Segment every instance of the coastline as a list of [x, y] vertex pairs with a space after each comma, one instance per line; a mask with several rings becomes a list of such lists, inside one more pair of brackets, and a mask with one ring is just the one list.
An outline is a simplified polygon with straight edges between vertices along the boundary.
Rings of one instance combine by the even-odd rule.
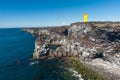
[[[119, 74], [120, 65], [119, 61], [120, 61], [119, 57], [120, 37], [120, 22], [95, 22], [81, 23], [77, 22], [79, 23], [74, 23], [69, 26], [54, 27], [38, 28], [24, 28], [23, 30], [28, 32], [32, 34], [37, 36], [37, 38], [35, 42], [35, 48], [34, 53], [33, 55], [35, 59], [45, 59], [43, 58], [53, 59], [57, 57], [79, 57], [80, 63], [81, 61], [83, 65], [84, 64], [89, 67], [93, 69], [92, 70], [99, 72], [97, 73], [105, 74], [105, 77], [109, 78], [107, 79], [110, 80], [114, 79], [116, 80], [120, 79]], [[112, 70], [112, 71], [110, 70], [111, 68]], [[113, 70], [116, 69], [118, 70]], [[97, 63], [99, 64], [96, 64]]]

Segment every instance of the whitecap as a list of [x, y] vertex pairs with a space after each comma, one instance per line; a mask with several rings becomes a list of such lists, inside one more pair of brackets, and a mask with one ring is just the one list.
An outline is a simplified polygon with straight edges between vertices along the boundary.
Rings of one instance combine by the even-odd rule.
[[69, 72], [73, 73], [72, 76], [80, 78], [78, 79], [80, 80], [85, 80], [80, 76], [82, 75], [78, 73], [78, 72], [71, 68], [67, 69], [69, 70]]
[[30, 64], [31, 66], [39, 63], [38, 61], [33, 61], [35, 62], [30, 62]]

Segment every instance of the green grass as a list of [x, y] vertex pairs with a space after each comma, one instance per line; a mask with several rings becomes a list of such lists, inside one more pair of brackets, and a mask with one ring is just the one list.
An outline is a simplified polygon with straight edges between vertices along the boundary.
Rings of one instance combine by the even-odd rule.
[[79, 74], [81, 74], [83, 79], [86, 80], [107, 80], [107, 78], [106, 78], [102, 75], [97, 73], [97, 72], [94, 71], [90, 68], [81, 63], [78, 58], [72, 57], [70, 58], [66, 58], [66, 60], [64, 60], [64, 65], [65, 63], [64, 67], [71, 67], [75, 69]]

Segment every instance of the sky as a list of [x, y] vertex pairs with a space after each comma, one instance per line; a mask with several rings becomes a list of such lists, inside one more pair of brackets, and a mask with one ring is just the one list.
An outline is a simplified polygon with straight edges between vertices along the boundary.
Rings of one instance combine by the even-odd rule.
[[63, 25], [68, 24], [68, 25], [75, 22], [82, 22], [83, 20], [83, 15], [86, 11], [88, 13], [89, 17], [89, 21], [120, 21], [120, 0], [0, 0], [0, 28], [13, 27], [35, 27], [52, 26]]

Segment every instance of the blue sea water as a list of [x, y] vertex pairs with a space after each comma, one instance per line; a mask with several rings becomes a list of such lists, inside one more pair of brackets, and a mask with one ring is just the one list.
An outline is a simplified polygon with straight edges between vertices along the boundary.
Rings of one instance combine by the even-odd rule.
[[70, 76], [68, 75], [64, 75], [64, 73], [66, 74], [64, 69], [61, 69], [59, 60], [55, 59], [51, 60], [33, 60], [32, 57], [34, 51], [34, 47], [35, 37], [34, 37], [30, 34], [21, 30], [22, 29], [14, 28], [11, 28], [7, 29], [0, 29], [0, 80], [69, 80], [71, 79], [65, 76]]
[[[32, 60], [32, 56], [34, 49], [34, 45], [35, 37], [33, 37], [29, 34], [17, 28], [11, 28], [9, 29], [0, 29], [0, 80], [23, 80], [27, 79], [32, 80], [33, 80], [32, 77], [34, 73], [32, 71], [32, 67], [30, 67], [30, 61]], [[29, 76], [31, 76], [31, 78], [29, 79]]]

